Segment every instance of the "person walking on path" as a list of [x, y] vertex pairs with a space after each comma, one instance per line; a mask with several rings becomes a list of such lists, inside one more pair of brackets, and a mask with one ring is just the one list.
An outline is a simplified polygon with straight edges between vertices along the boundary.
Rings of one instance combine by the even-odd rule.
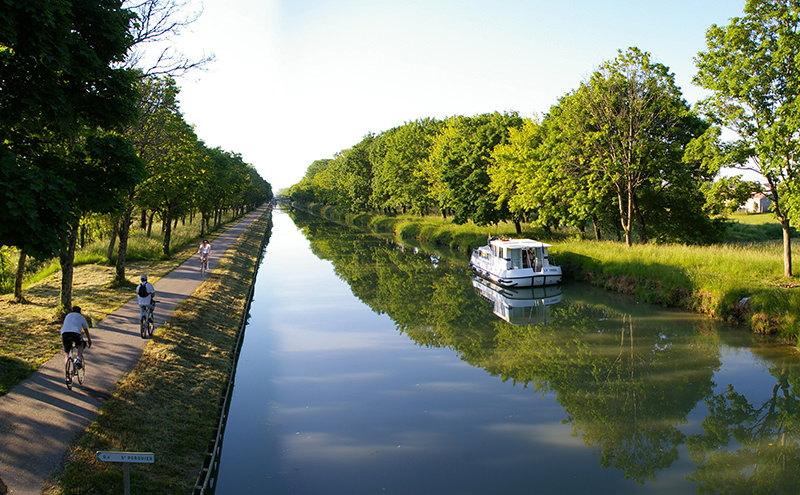
[[81, 308], [78, 306], [74, 306], [71, 312], [66, 315], [61, 330], [62, 343], [65, 355], [64, 357], [65, 367], [67, 362], [73, 342], [78, 350], [78, 360], [75, 367], [80, 367], [83, 360], [83, 350], [86, 344], [82, 338], [82, 332], [86, 333], [88, 341], [88, 346], [91, 347], [92, 341], [88, 328], [88, 324], [85, 318], [81, 313]]

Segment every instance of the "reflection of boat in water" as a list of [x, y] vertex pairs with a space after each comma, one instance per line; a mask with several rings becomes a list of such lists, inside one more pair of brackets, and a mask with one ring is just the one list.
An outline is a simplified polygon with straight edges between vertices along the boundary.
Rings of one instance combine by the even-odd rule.
[[547, 322], [549, 313], [549, 306], [561, 302], [561, 286], [548, 286], [517, 288], [503, 287], [496, 285], [485, 279], [473, 275], [472, 283], [479, 295], [493, 304], [493, 311], [497, 316], [510, 323], [516, 325], [542, 324]]
[[548, 256], [548, 249], [552, 245], [529, 239], [513, 239], [491, 238], [488, 245], [480, 247], [474, 250], [470, 259], [470, 265], [474, 272], [503, 287], [521, 287], [554, 285], [560, 283], [562, 279], [562, 272], [559, 266], [551, 265]]

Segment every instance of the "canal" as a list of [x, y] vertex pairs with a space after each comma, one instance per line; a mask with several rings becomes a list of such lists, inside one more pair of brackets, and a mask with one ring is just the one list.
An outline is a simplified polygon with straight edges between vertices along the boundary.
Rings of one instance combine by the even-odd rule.
[[797, 493], [800, 488], [800, 403], [794, 394], [800, 360], [792, 349], [695, 315], [650, 305], [573, 282], [548, 291], [501, 291], [471, 277], [465, 260], [426, 253], [303, 214], [275, 211], [273, 231], [257, 276], [254, 298], [238, 364], [215, 495], [270, 494], [589, 494]]

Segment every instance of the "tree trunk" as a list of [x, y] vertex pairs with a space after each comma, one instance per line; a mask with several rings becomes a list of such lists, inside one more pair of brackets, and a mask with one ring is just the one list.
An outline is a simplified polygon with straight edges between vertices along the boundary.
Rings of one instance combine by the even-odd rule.
[[62, 308], [66, 310], [70, 310], [72, 306], [72, 295], [75, 251], [77, 242], [78, 232], [78, 224], [72, 226], [68, 236], [66, 249], [60, 253], [61, 270], [62, 274], [60, 299]]
[[167, 208], [164, 213], [163, 224], [164, 229], [163, 246], [163, 256], [169, 256], [170, 252], [170, 246], [172, 226], [172, 213], [171, 208]]
[[116, 269], [115, 282], [122, 283], [126, 281], [126, 274], [125, 276], [127, 249], [132, 217], [132, 208], [128, 208], [122, 216], [120, 220], [120, 224], [118, 233], [119, 239], [119, 248], [116, 263]]
[[627, 209], [622, 194], [618, 189], [617, 193], [620, 218], [620, 226], [622, 227], [624, 234], [626, 246], [630, 247], [632, 246], [631, 231], [631, 209], [630, 194], [628, 197]]
[[147, 230], [146, 235], [148, 238], [152, 236], [151, 235], [153, 219], [155, 212], [155, 211], [151, 212], [150, 211], [149, 217], [147, 221]]
[[516, 219], [513, 220], [513, 221], [515, 228], [516, 234], [519, 235], [522, 233], [521, 224], [520, 220]]
[[120, 218], [112, 217], [112, 232], [107, 250], [107, 258], [110, 264], [116, 262], [113, 258], [114, 250], [119, 229]]
[[16, 273], [14, 289], [14, 296], [15, 300], [19, 302], [23, 301], [22, 288], [24, 273], [25, 266], [27, 255], [24, 250], [20, 250], [19, 255], [19, 259]]
[[637, 223], [639, 227], [639, 239], [642, 244], [646, 244], [648, 241], [648, 237], [646, 229], [646, 225], [645, 220], [637, 203], [634, 195], [633, 198], [634, 214], [637, 220]]
[[792, 277], [792, 268], [791, 245], [791, 239], [790, 224], [789, 219], [785, 218], [780, 220], [782, 228], [783, 234], [784, 276], [788, 277]]
[[601, 233], [596, 216], [593, 216], [592, 220], [592, 224], [594, 232], [595, 240], [600, 241], [601, 239]]

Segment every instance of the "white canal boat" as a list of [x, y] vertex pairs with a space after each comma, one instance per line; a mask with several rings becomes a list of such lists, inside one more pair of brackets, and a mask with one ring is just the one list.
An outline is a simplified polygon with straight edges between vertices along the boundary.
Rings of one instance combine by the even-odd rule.
[[474, 250], [470, 259], [470, 265], [474, 272], [503, 287], [520, 287], [543, 286], [559, 284], [562, 279], [561, 266], [551, 265], [548, 256], [548, 249], [552, 245], [529, 239], [519, 239], [491, 238], [488, 245], [480, 247]]

